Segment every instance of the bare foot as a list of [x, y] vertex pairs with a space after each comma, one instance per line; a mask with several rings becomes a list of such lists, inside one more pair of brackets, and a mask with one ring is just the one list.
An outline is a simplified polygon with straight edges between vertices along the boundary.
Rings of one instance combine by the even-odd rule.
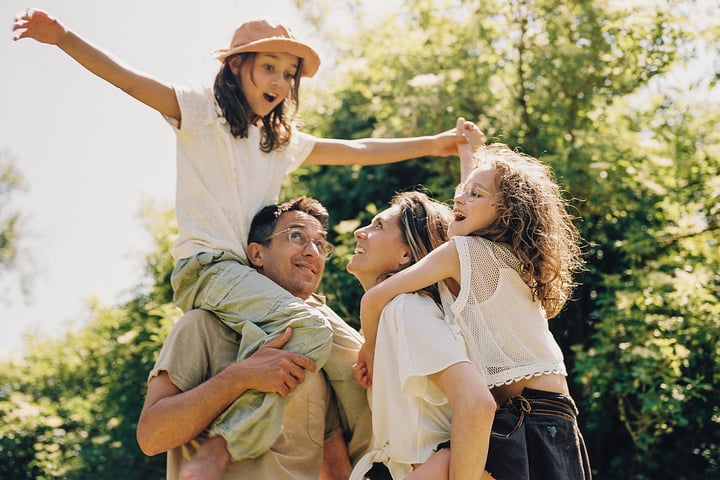
[[225, 440], [223, 437], [218, 436], [208, 439], [202, 443], [195, 454], [183, 467], [180, 473], [180, 480], [220, 480], [230, 459]]

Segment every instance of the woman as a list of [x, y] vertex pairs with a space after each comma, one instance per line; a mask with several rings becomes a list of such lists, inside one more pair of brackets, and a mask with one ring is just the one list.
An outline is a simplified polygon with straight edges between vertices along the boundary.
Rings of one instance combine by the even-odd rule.
[[[394, 479], [448, 478], [447, 456], [450, 456], [449, 478], [474, 479], [483, 476], [495, 403], [484, 380], [468, 358], [463, 339], [445, 322], [436, 285], [421, 291], [398, 296], [384, 308], [380, 322], [375, 350], [373, 384], [370, 395], [373, 422], [374, 450], [358, 463], [350, 479], [361, 479], [374, 462], [382, 462], [388, 467]], [[392, 274], [415, 263], [447, 240], [447, 227], [452, 215], [449, 208], [418, 192], [405, 192], [394, 196], [390, 208], [377, 215], [369, 225], [356, 231], [357, 248], [346, 269], [357, 278], [366, 291]], [[366, 374], [366, 366], [358, 364], [355, 368], [356, 379]], [[458, 290], [456, 284], [449, 289]]]
[[[438, 282], [459, 284], [459, 292], [450, 297], [442, 287], [441, 296], [446, 315], [462, 332], [470, 358], [482, 373], [495, 399], [501, 407], [495, 414], [486, 470], [496, 477], [517, 479], [544, 478], [575, 480], [592, 478], [584, 440], [577, 424], [577, 408], [569, 393], [562, 351], [549, 329], [548, 320], [560, 312], [573, 291], [572, 273], [582, 265], [580, 238], [561, 191], [548, 166], [503, 144], [482, 147], [474, 156], [470, 148], [460, 148], [462, 180], [454, 196], [454, 218], [448, 229], [450, 241], [438, 247], [415, 264], [367, 290], [361, 301], [360, 316], [365, 338], [362, 359], [370, 365], [374, 341], [383, 309], [398, 294], [415, 291]], [[463, 128], [465, 122], [460, 118], [457, 129]], [[422, 323], [415, 323], [417, 329], [423, 329]]]

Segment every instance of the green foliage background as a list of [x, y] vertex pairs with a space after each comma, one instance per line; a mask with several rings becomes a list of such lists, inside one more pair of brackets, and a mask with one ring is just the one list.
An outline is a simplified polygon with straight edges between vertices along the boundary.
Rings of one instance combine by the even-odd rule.
[[[595, 476], [601, 479], [708, 479], [720, 476], [720, 234], [720, 123], [717, 92], [718, 64], [713, 76], [675, 87], [667, 82], [667, 74], [698, 54], [698, 45], [719, 49], [720, 21], [705, 22], [712, 27], [698, 32], [693, 25], [704, 16], [719, 18], [716, 10], [696, 10], [713, 2], [675, 1], [645, 2], [519, 0], [499, 2], [479, 0], [407, 0], [401, 15], [360, 26], [350, 38], [332, 32], [324, 12], [344, 2], [297, 2], [337, 46], [337, 75], [314, 91], [303, 90], [304, 130], [323, 137], [350, 138], [433, 134], [453, 127], [458, 115], [475, 120], [492, 137], [550, 163], [573, 204], [586, 245], [587, 270], [580, 275], [575, 299], [550, 326], [564, 349]], [[164, 478], [164, 457], [145, 458], [136, 446], [134, 432], [144, 393], [146, 375], [178, 311], [170, 305], [170, 247], [175, 229], [172, 212], [148, 211], [148, 225], [158, 248], [146, 258], [151, 288], [139, 289], [135, 300], [108, 310], [97, 308], [91, 325], [59, 341], [34, 340], [24, 359], [0, 364], [0, 478]], [[339, 246], [322, 285], [331, 305], [353, 322], [362, 290], [343, 269], [354, 247], [352, 232], [385, 206], [395, 191], [421, 186], [439, 199], [449, 201], [459, 174], [456, 159], [425, 158], [379, 167], [302, 167], [287, 181], [284, 197], [307, 193], [319, 198], [332, 212], [332, 241]]]

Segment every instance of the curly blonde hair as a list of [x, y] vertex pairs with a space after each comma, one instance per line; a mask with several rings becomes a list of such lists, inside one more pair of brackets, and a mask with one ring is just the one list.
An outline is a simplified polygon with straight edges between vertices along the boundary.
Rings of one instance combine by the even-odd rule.
[[575, 218], [567, 210], [568, 204], [549, 167], [533, 157], [510, 149], [507, 145], [497, 143], [483, 147], [475, 153], [474, 158], [477, 164], [492, 165], [495, 171], [495, 185], [498, 190], [497, 208], [499, 216], [493, 224], [473, 233], [489, 240], [507, 245], [520, 261], [521, 267], [520, 275], [544, 308], [549, 319], [556, 316], [569, 299], [575, 286], [572, 276], [583, 264], [579, 233], [573, 222]]

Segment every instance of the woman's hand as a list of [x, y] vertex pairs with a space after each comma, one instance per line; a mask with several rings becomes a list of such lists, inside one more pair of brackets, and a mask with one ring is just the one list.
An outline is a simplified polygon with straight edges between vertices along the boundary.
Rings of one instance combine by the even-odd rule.
[[59, 21], [42, 10], [29, 9], [16, 15], [13, 31], [17, 32], [12, 39], [16, 41], [25, 38], [31, 38], [39, 42], [54, 45], [58, 45], [67, 33], [66, 29]]

